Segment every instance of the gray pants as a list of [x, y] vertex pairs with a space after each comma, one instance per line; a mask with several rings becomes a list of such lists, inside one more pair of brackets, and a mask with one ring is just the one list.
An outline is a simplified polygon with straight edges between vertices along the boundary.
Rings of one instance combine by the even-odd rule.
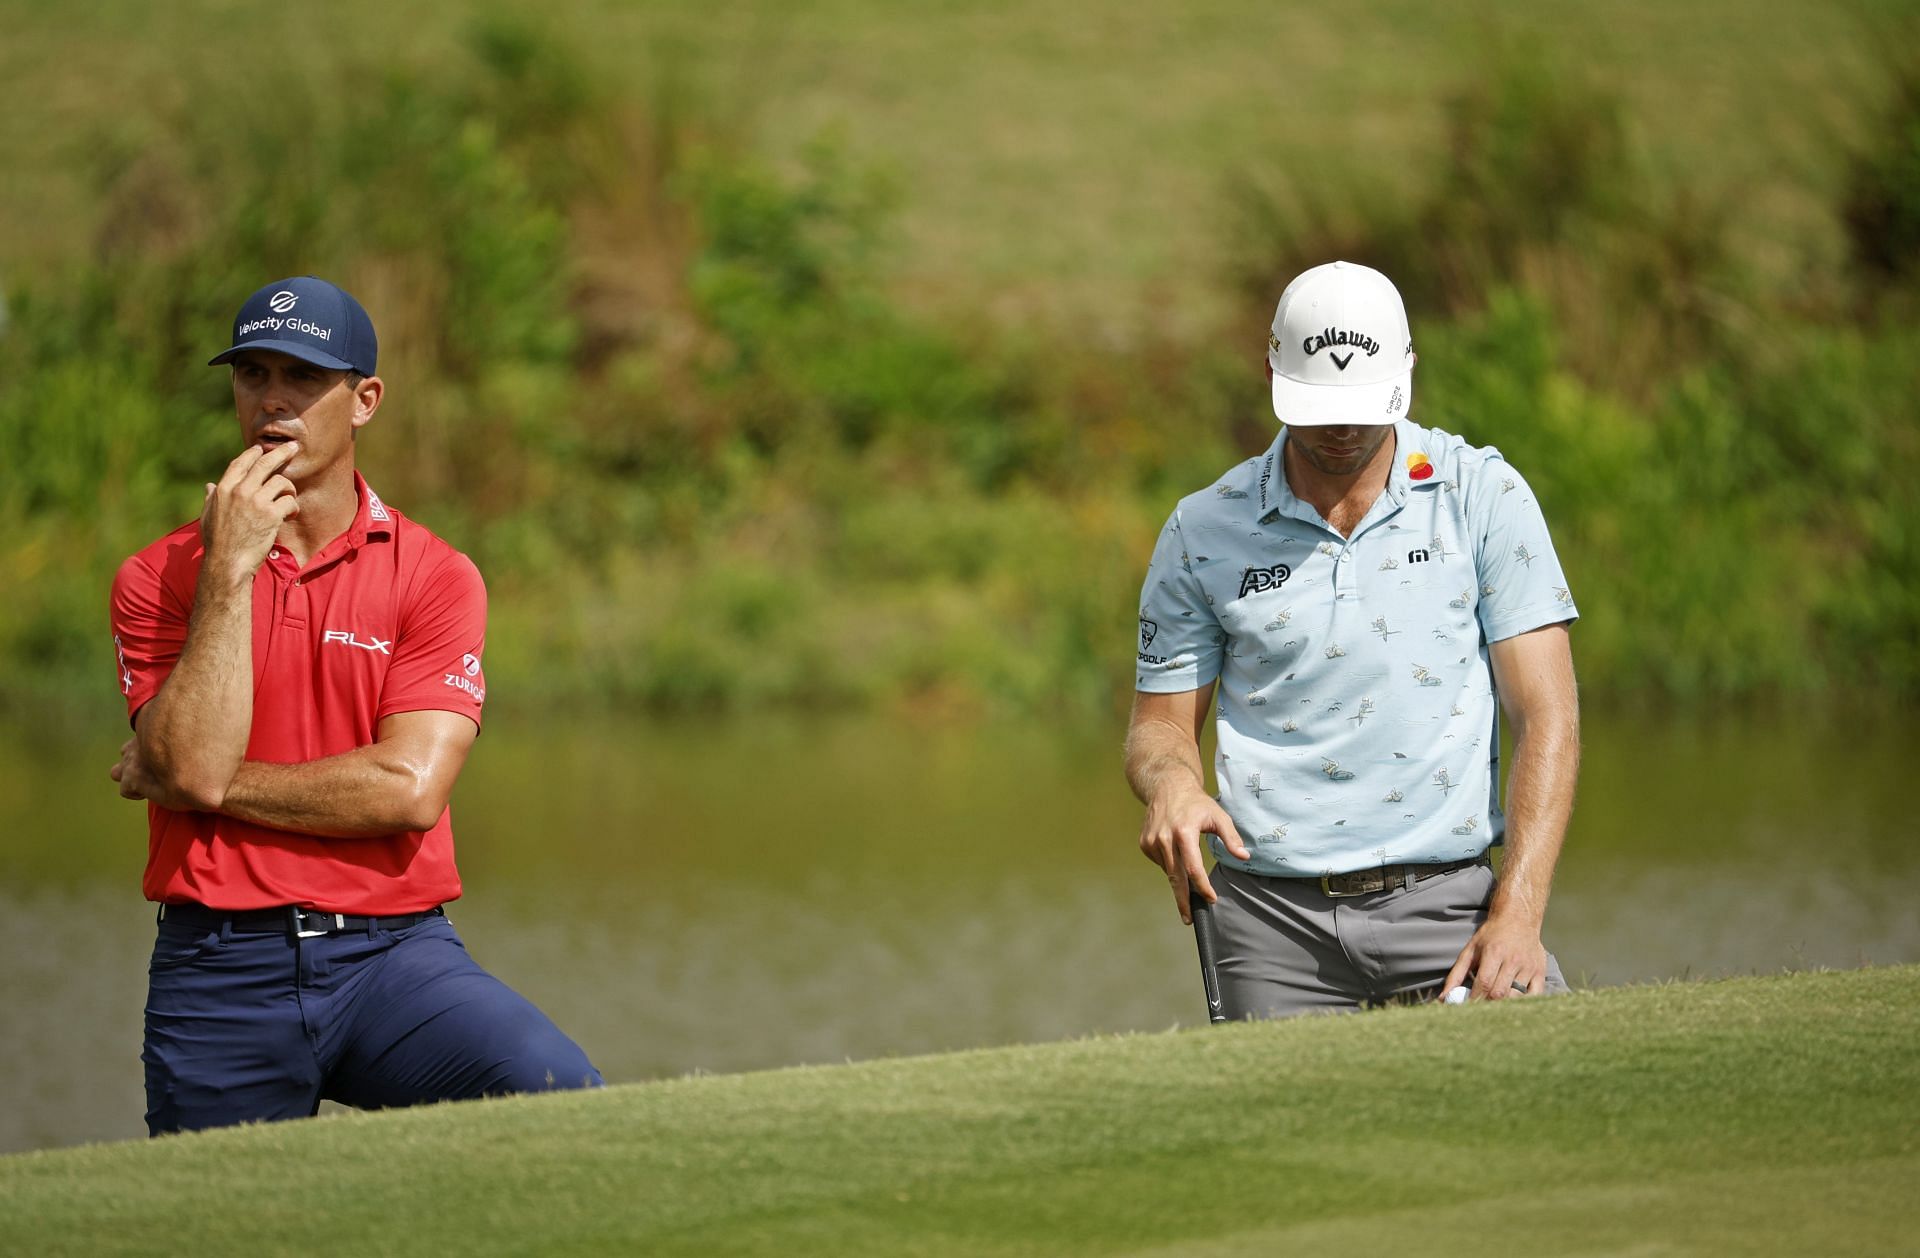
[[[1372, 1005], [1415, 1002], [1440, 996], [1438, 989], [1476, 928], [1485, 921], [1495, 879], [1490, 864], [1482, 863], [1419, 879], [1412, 887], [1350, 897], [1328, 898], [1314, 881], [1260, 876], [1219, 864], [1208, 875], [1219, 898], [1214, 912], [1219, 958], [1219, 980], [1225, 1011], [1230, 1019], [1269, 1018], [1319, 1011], [1348, 1011]], [[1556, 959], [1548, 955], [1547, 987], [1552, 994], [1569, 990]]]

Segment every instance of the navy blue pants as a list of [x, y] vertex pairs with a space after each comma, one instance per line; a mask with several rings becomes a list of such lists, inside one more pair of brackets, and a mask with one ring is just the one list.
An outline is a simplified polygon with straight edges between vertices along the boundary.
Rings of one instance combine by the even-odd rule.
[[143, 1054], [151, 1134], [314, 1115], [322, 1098], [364, 1109], [500, 1094], [601, 1086], [601, 1077], [580, 1049], [537, 1008], [475, 963], [444, 915], [398, 931], [370, 928], [296, 940], [290, 932], [251, 934], [169, 918], [160, 922], [151, 962]]

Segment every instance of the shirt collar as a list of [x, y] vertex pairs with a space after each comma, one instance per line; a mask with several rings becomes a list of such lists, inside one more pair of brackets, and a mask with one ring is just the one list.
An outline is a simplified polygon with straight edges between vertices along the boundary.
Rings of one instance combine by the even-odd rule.
[[1263, 524], [1270, 522], [1283, 511], [1290, 514], [1299, 504], [1287, 483], [1284, 470], [1283, 449], [1287, 431], [1284, 425], [1260, 461], [1257, 481], [1258, 495], [1257, 521]]
[[[1424, 439], [1424, 431], [1407, 419], [1395, 423], [1396, 452], [1387, 487], [1397, 505], [1403, 505], [1411, 491], [1438, 489], [1441, 483], [1438, 469]], [[1414, 473], [1423, 466], [1429, 470], [1416, 477]]]
[[374, 536], [390, 538], [393, 530], [393, 516], [357, 469], [354, 474], [358, 508], [355, 519], [348, 532], [351, 544], [358, 546]]
[[354, 476], [358, 505], [355, 517], [348, 530], [324, 547], [305, 566], [310, 571], [331, 563], [365, 544], [372, 538], [391, 539], [394, 526], [394, 517], [356, 469]]
[[[1284, 448], [1289, 429], [1283, 427], [1261, 460], [1258, 481], [1258, 523], [1266, 524], [1283, 515], [1314, 523], [1320, 523], [1320, 513], [1293, 494], [1284, 472]], [[1416, 481], [1411, 472], [1418, 465], [1433, 466], [1420, 438], [1420, 430], [1407, 419], [1393, 424], [1395, 451], [1384, 492], [1396, 509], [1404, 505], [1410, 492], [1419, 485], [1437, 486], [1437, 473], [1431, 472]]]

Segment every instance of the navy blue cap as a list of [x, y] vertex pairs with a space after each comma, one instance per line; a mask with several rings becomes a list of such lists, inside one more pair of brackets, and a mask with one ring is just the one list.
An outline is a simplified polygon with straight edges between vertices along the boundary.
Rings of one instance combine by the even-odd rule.
[[324, 280], [309, 276], [286, 279], [264, 286], [247, 299], [234, 320], [233, 346], [209, 360], [209, 365], [220, 365], [249, 350], [278, 351], [323, 367], [352, 371], [364, 376], [376, 375], [377, 342], [372, 322], [363, 307], [347, 292]]

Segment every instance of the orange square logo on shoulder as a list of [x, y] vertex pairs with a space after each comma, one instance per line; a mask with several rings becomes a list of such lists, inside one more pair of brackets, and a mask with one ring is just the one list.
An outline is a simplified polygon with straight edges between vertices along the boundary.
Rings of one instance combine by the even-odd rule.
[[1406, 459], [1406, 463], [1410, 478], [1416, 481], [1422, 481], [1431, 477], [1434, 472], [1430, 459], [1425, 453], [1419, 452], [1409, 453]]

